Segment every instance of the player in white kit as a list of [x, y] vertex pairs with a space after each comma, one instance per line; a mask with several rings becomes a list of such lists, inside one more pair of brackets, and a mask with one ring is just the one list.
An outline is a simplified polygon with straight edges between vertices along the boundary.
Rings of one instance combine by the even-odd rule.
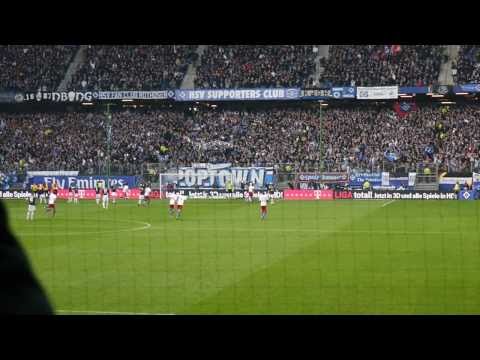
[[129, 197], [129, 193], [128, 195], [129, 188], [127, 184], [126, 183], [123, 187], [123, 195], [124, 199], [128, 199]]
[[169, 200], [169, 214], [171, 217], [175, 213], [176, 207], [177, 194], [173, 193], [172, 193], [168, 196]]
[[103, 187], [100, 191], [100, 193], [102, 197], [102, 206], [104, 209], [108, 209], [109, 202], [109, 198], [108, 189], [104, 188]]
[[184, 202], [187, 198], [186, 196], [179, 194], [178, 194], [176, 198], [176, 219], [178, 220], [180, 217], [180, 215], [182, 212], [184, 204]]
[[150, 206], [150, 198], [151, 190], [150, 186], [147, 185], [145, 189], [145, 204], [149, 206]]
[[264, 193], [259, 195], [260, 206], [261, 210], [261, 220], [265, 220], [265, 219], [267, 215], [267, 206], [269, 198], [268, 192], [267, 194], [266, 192]]
[[52, 217], [54, 217], [56, 213], [56, 208], [55, 204], [57, 197], [56, 191], [54, 190], [52, 190], [49, 195], [48, 198], [48, 203], [46, 211], [47, 213], [52, 212]]

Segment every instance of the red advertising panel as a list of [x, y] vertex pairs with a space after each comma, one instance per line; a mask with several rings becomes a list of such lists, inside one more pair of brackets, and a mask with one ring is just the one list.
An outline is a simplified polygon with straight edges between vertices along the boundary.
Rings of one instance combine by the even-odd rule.
[[[79, 199], [95, 199], [96, 195], [95, 189], [78, 189]], [[128, 191], [128, 197], [131, 199], [138, 199], [140, 192], [139, 188], [135, 188]], [[68, 199], [68, 189], [58, 189], [57, 195], [59, 199]], [[158, 190], [150, 192], [150, 198], [154, 199], [158, 199], [160, 194]], [[123, 198], [124, 194], [123, 190], [118, 189], [116, 192], [117, 198]]]
[[287, 200], [333, 200], [334, 196], [333, 195], [333, 190], [284, 190], [284, 199]]

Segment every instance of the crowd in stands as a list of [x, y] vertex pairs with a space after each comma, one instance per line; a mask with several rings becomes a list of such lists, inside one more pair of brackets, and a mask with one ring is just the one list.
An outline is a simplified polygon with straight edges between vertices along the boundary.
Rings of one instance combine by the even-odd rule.
[[452, 68], [454, 77], [454, 82], [458, 84], [480, 83], [480, 46], [476, 45], [461, 45], [459, 51], [457, 62], [452, 64]]
[[132, 90], [159, 90], [179, 88], [188, 68], [189, 64], [195, 61], [197, 55], [195, 51], [198, 46], [190, 45], [121, 45], [117, 46], [107, 45], [89, 45], [85, 51], [85, 60], [82, 65], [73, 76], [68, 88], [72, 90], [102, 90], [109, 91]]
[[68, 45], [0, 45], [0, 90], [39, 91], [56, 91], [66, 72], [69, 64], [77, 51], [78, 46]]
[[315, 72], [315, 60], [318, 50], [316, 46], [278, 45], [264, 45], [260, 46], [248, 45], [220, 46], [216, 45], [209, 45], [201, 57], [200, 63], [196, 68], [195, 88], [236, 88], [259, 87], [311, 87], [313, 76]]
[[419, 108], [400, 120], [394, 112], [384, 109], [352, 109], [348, 111], [336, 109], [331, 111], [326, 117], [325, 127], [326, 145], [326, 161], [329, 167], [338, 170], [346, 170], [353, 167], [373, 170], [390, 169], [395, 165], [402, 165], [406, 169], [415, 170], [418, 163], [426, 163], [437, 165], [441, 169], [456, 172], [466, 171], [479, 166], [480, 152], [480, 106], [462, 106], [450, 109], [427, 106]]
[[[318, 165], [320, 158], [318, 110], [290, 108], [244, 111], [200, 109], [192, 113], [174, 110], [125, 111], [113, 113], [112, 122], [111, 163], [113, 168], [128, 166], [130, 172], [140, 172], [144, 162], [164, 161], [168, 165], [189, 165], [193, 162], [231, 162], [236, 166], [294, 164], [297, 169], [313, 169]], [[335, 108], [323, 110], [322, 141], [321, 145], [326, 171], [344, 171], [355, 167], [377, 171], [388, 165], [403, 164], [412, 170], [420, 162], [434, 163], [450, 171], [468, 170], [473, 166], [478, 166], [480, 138], [480, 106], [460, 106], [447, 111], [428, 106], [419, 108], [400, 120], [390, 108]], [[104, 114], [79, 112], [70, 113], [0, 114], [0, 135], [3, 140], [0, 145], [0, 169], [5, 172], [14, 169], [46, 170], [77, 170], [89, 174], [97, 173], [107, 162], [106, 121]]]
[[[198, 62], [197, 45], [87, 45], [81, 57], [82, 61], [67, 85], [68, 90], [158, 90], [179, 88], [190, 64], [196, 64], [196, 75], [194, 83], [195, 88], [293, 87], [309, 88], [315, 85], [316, 60], [319, 50], [315, 45], [208, 45]], [[444, 46], [434, 45], [331, 45], [328, 58], [320, 59], [324, 70], [321, 80], [324, 85], [353, 86], [397, 85], [426, 86], [436, 83], [444, 56]], [[0, 89], [36, 90], [55, 91], [65, 75], [68, 67], [80, 47], [67, 45], [50, 46], [44, 45], [2, 45], [0, 49]], [[458, 80], [463, 82], [480, 80], [480, 73], [477, 66], [478, 46], [462, 46], [458, 62]]]
[[330, 45], [328, 60], [324, 58], [320, 61], [324, 69], [321, 82], [328, 85], [347, 86], [385, 86], [389, 85], [410, 86], [428, 86], [436, 84], [439, 75], [441, 63], [445, 60], [444, 47], [436, 45]]
[[[193, 116], [180, 111], [124, 111], [113, 114], [112, 121], [111, 165], [115, 168], [131, 164], [138, 172], [144, 162], [157, 162], [164, 159], [169, 164], [179, 164], [188, 165], [194, 162], [223, 162], [230, 161], [237, 165], [258, 164], [256, 165], [272, 164], [281, 161], [293, 163], [310, 159], [317, 161], [318, 155], [313, 146], [317, 132], [310, 131], [316, 121], [314, 114], [303, 111], [274, 110], [254, 112], [216, 111], [197, 112]], [[71, 169], [92, 174], [105, 164], [107, 152], [106, 133], [106, 120], [104, 115], [91, 113], [44, 113], [13, 115], [0, 113], [0, 136], [5, 139], [0, 145], [0, 168], [7, 170], [14, 168], [25, 169]], [[306, 150], [311, 152], [305, 157]]]

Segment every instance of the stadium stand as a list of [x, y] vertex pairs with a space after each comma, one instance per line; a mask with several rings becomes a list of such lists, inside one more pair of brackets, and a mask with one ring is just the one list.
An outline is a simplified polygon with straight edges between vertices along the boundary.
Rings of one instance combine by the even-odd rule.
[[[406, 118], [399, 120], [392, 111], [373, 109], [367, 109], [335, 110], [326, 116], [326, 161], [330, 169], [362, 168], [379, 170], [390, 162], [400, 164], [410, 169], [415, 169], [415, 164], [422, 162], [431, 162], [451, 171], [456, 172], [468, 170], [473, 166], [478, 166], [474, 159], [478, 159], [480, 134], [478, 130], [472, 131], [471, 127], [480, 125], [478, 118], [480, 108], [476, 106], [460, 106], [446, 112], [431, 106], [425, 106], [412, 113]], [[393, 157], [388, 156], [393, 153]]]
[[315, 71], [315, 57], [314, 46], [272, 45], [259, 46], [247, 45], [224, 46], [210, 45], [202, 56], [200, 65], [196, 69], [195, 88], [229, 88], [252, 87], [309, 87], [312, 81], [311, 77]]
[[155, 90], [179, 88], [189, 65], [195, 58], [195, 52], [196, 46], [190, 45], [125, 45], [121, 46], [101, 45], [89, 45], [86, 51], [86, 57], [85, 61], [78, 71], [74, 74], [68, 88], [74, 90]]
[[457, 62], [452, 68], [454, 68], [457, 70], [456, 75], [456, 83], [480, 83], [480, 61], [479, 54], [480, 46], [476, 45], [461, 45]]
[[435, 84], [438, 78], [444, 50], [443, 46], [416, 45], [331, 45], [328, 59], [322, 59], [322, 65], [325, 69], [321, 80], [328, 85], [339, 86], [377, 86], [388, 85], [411, 86], [427, 86]]
[[[296, 108], [279, 108], [240, 111], [200, 109], [196, 112], [173, 110], [120, 111], [112, 115], [112, 168], [120, 168], [131, 173], [140, 171], [142, 163], [163, 160], [174, 165], [196, 162], [231, 162], [236, 165], [295, 164], [300, 170], [316, 167], [319, 161], [319, 110]], [[412, 169], [419, 162], [432, 162], [450, 171], [464, 171], [478, 166], [480, 137], [480, 106], [458, 106], [447, 111], [431, 106], [420, 107], [405, 118], [398, 119], [391, 108], [357, 106], [349, 108], [334, 108], [323, 111], [322, 146], [327, 170], [334, 171], [361, 168], [377, 170], [394, 164]], [[0, 114], [0, 135], [4, 140], [0, 145], [0, 167], [3, 171], [29, 169], [54, 169], [79, 170], [83, 173], [96, 173], [106, 162], [105, 118], [103, 114], [78, 112], [71, 113]], [[169, 149], [162, 154], [161, 145]]]
[[63, 78], [69, 64], [78, 48], [78, 46], [72, 45], [57, 45], [53, 46], [41, 45], [0, 45], [0, 90], [47, 91], [55, 91]]
[[[112, 167], [125, 165], [140, 166], [145, 161], [158, 162], [160, 154], [160, 146], [166, 146], [169, 150], [169, 158], [176, 164], [206, 161], [229, 161], [240, 164], [275, 162], [281, 153], [281, 159], [290, 162], [299, 161], [305, 157], [298, 150], [308, 147], [308, 141], [313, 141], [315, 132], [307, 133], [307, 125], [315, 122], [313, 115], [302, 111], [288, 111], [274, 110], [266, 112], [200, 112], [194, 118], [181, 111], [161, 111], [132, 112], [128, 111], [115, 113], [112, 120]], [[87, 173], [92, 173], [105, 163], [106, 146], [104, 124], [105, 117], [101, 114], [69, 113], [39, 113], [18, 115], [1, 114], [0, 134], [6, 139], [1, 145], [0, 167], [5, 170], [14, 167], [51, 169], [55, 168], [70, 169], [77, 169]]]

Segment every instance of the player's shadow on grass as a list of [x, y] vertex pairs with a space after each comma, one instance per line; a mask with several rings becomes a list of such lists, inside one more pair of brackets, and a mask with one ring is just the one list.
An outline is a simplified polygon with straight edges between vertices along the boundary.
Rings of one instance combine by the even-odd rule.
[[12, 234], [9, 229], [7, 221], [7, 216], [2, 202], [0, 200], [0, 314], [53, 314], [52, 308], [47, 298], [45, 293], [37, 280], [33, 272], [27, 257], [19, 243]]

